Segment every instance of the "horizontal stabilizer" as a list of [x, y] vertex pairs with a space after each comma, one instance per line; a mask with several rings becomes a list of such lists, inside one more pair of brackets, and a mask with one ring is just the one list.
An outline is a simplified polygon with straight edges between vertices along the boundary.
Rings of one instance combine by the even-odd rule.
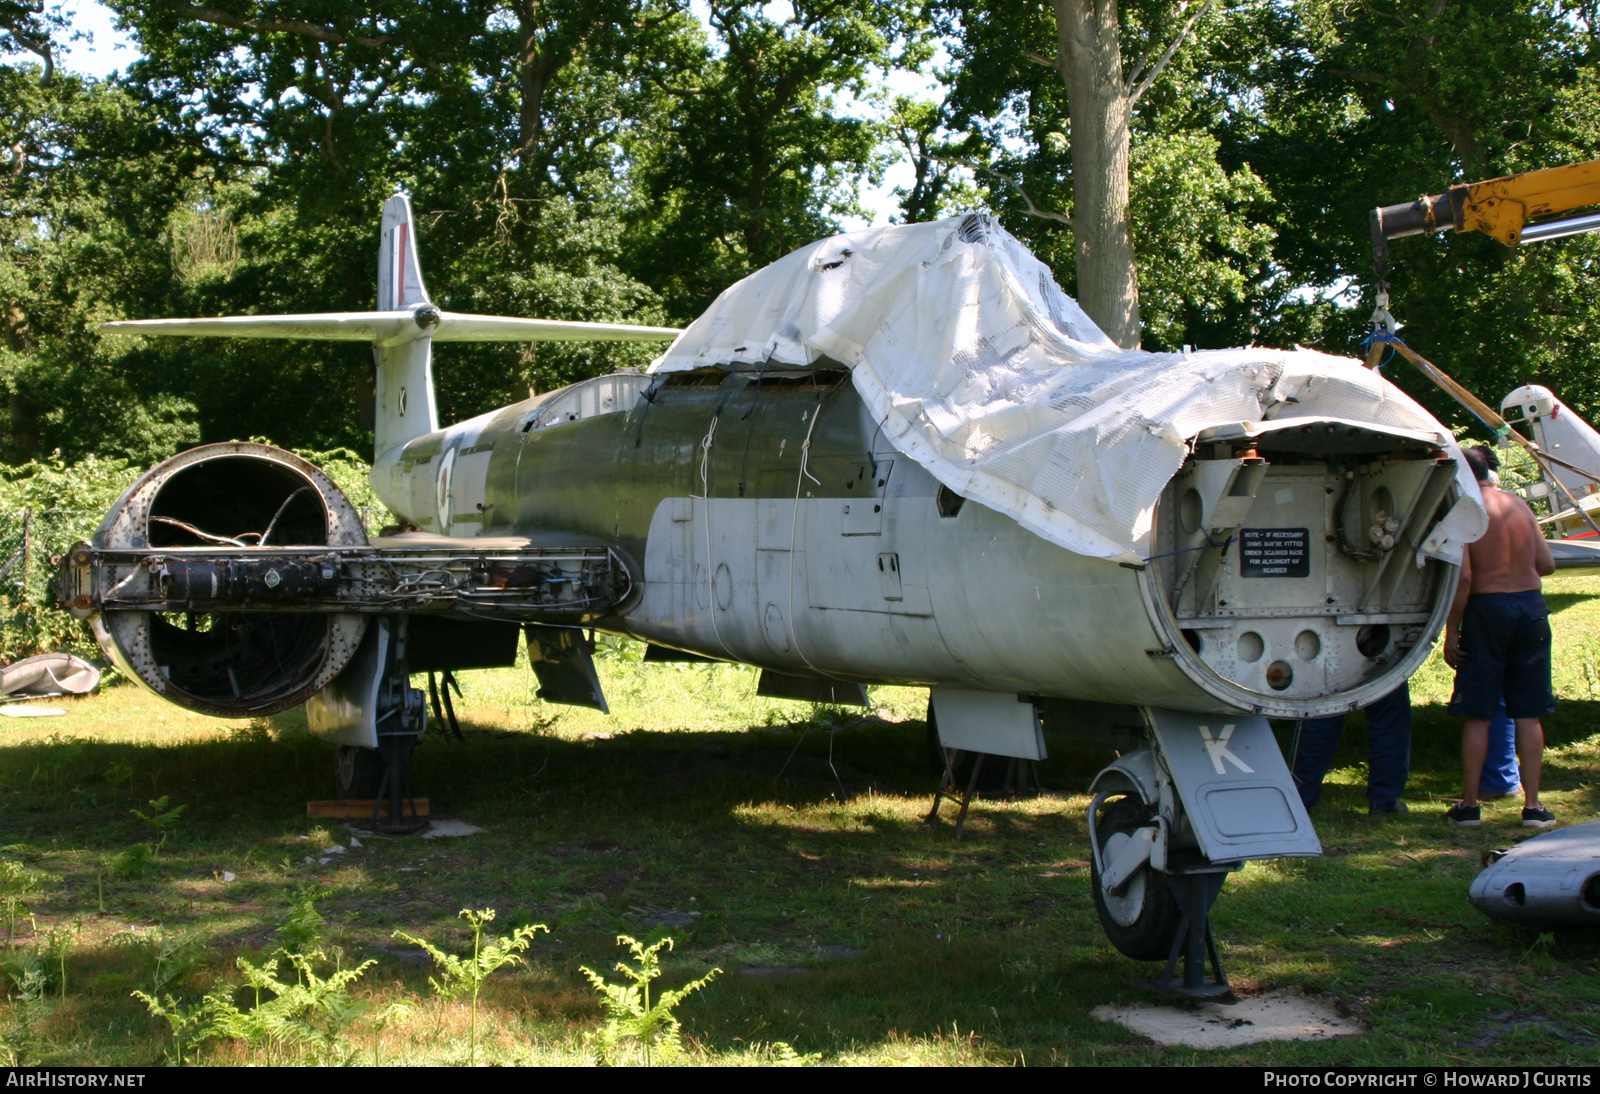
[[102, 330], [113, 334], [166, 336], [270, 338], [368, 342], [395, 344], [431, 335], [434, 341], [490, 342], [585, 341], [656, 341], [673, 339], [681, 332], [673, 328], [435, 312], [430, 306], [410, 311], [354, 312], [275, 316], [237, 316], [210, 318], [121, 321], [102, 324]]

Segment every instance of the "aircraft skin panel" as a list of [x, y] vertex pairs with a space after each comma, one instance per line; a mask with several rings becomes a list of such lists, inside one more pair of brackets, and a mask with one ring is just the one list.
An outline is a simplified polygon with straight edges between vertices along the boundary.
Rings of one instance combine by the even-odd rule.
[[[1383, 684], [1395, 671], [1395, 659], [1424, 653], [1441, 569], [1353, 567], [1325, 535], [1345, 480], [1321, 463], [1277, 458], [1239, 512], [1248, 526], [1307, 528], [1306, 573], [1272, 581], [1251, 580], [1233, 555], [1209, 581], [1178, 582], [1193, 555], [1168, 509], [1158, 511], [1157, 559], [1147, 572], [1067, 552], [976, 501], [941, 516], [937, 481], [881, 438], [843, 369], [769, 375], [708, 369], [656, 377], [604, 376], [414, 439], [387, 469], [392, 484], [409, 487], [396, 509], [426, 531], [594, 538], [617, 548], [645, 578], [639, 601], [599, 626], [660, 644], [791, 673], [821, 673], [855, 681], [946, 685], [1215, 712], [1245, 709], [1295, 716], [1333, 692]], [[1433, 461], [1395, 460], [1365, 466], [1345, 523], [1361, 535], [1382, 505], [1402, 514], [1418, 504]], [[1355, 651], [1358, 633], [1373, 619], [1395, 627], [1388, 653], [1371, 662]], [[1277, 654], [1246, 664], [1235, 654], [1238, 641], [1257, 641]], [[1282, 661], [1294, 667], [1292, 684], [1276, 690], [1265, 675]], [[1219, 460], [1194, 474], [1226, 472], [1238, 461]], [[1265, 608], [1240, 610], [1234, 595]]]
[[[1082, 663], [1105, 684], [1079, 683], [1070, 691], [1113, 701], [1131, 672], [1144, 692], [1170, 704], [1193, 706], [1208, 700], [1181, 674], [1143, 652], [1159, 645], [1141, 607], [1135, 573], [1056, 548], [983, 506], [970, 506], [952, 523], [935, 514], [936, 482], [911, 461], [870, 452], [859, 401], [841, 376], [789, 387], [766, 382], [758, 395], [748, 375], [723, 383], [665, 385], [651, 402], [522, 434], [513, 430], [525, 405], [510, 409], [481, 431], [477, 444], [495, 443], [494, 469], [505, 466], [502, 447], [516, 448], [515, 478], [496, 471], [487, 491], [491, 509], [515, 504], [517, 531], [561, 531], [608, 538], [643, 566], [644, 594], [616, 627], [652, 641], [791, 672], [822, 671], [855, 679], [920, 683], [951, 681], [991, 688], [1063, 693], [1063, 663]], [[1100, 617], [1128, 619], [1117, 644], [1075, 628], [1085, 594]], [[893, 556], [902, 582], [896, 599], [886, 599], [880, 556]], [[875, 522], [848, 524], [847, 507], [878, 508]], [[940, 626], [940, 618], [994, 620], [983, 628]], [[723, 408], [709, 450], [702, 446], [719, 402]], [[880, 489], [871, 469], [897, 463]], [[947, 646], [946, 629], [963, 636], [959, 654]], [[831, 392], [816, 423], [819, 389]], [[594, 458], [607, 449], [618, 453], [615, 462]], [[948, 573], [936, 570], [942, 558], [954, 561]], [[1022, 572], [1032, 575], [1025, 588], [1013, 579]], [[1104, 571], [1103, 578], [1086, 578], [1079, 570]]]

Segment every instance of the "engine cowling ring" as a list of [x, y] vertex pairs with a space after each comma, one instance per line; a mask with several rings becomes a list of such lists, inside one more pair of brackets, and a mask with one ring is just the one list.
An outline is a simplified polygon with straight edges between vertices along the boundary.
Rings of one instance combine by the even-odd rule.
[[[185, 612], [188, 628], [150, 611], [116, 611], [95, 616], [90, 623], [101, 648], [121, 670], [172, 703], [203, 713], [233, 718], [266, 716], [299, 704], [328, 684], [355, 655], [369, 621], [361, 614], [221, 612], [202, 616], [208, 627], [193, 627], [199, 616]], [[236, 543], [257, 546], [364, 546], [368, 542], [361, 516], [339, 488], [313, 464], [283, 449], [252, 442], [227, 442], [190, 449], [152, 468], [122, 495], [94, 535], [95, 546], [112, 550]]]

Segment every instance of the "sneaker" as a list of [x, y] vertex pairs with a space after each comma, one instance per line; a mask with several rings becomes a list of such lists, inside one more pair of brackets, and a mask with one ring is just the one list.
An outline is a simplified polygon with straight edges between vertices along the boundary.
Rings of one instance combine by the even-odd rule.
[[1553, 813], [1541, 808], [1523, 808], [1522, 813], [1522, 828], [1548, 829], [1557, 825], [1557, 819]]
[[1468, 806], [1461, 802], [1457, 802], [1445, 813], [1445, 818], [1448, 823], [1461, 827], [1476, 828], [1481, 826], [1481, 810], [1478, 805]]
[[1409, 810], [1407, 804], [1403, 801], [1396, 801], [1380, 804], [1369, 804], [1368, 816], [1382, 816], [1407, 814]]

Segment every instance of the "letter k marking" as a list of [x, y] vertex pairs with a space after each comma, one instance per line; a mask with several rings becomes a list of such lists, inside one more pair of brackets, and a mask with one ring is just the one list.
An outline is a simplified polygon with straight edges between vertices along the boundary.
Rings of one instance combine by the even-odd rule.
[[1235, 724], [1225, 724], [1217, 737], [1213, 738], [1209, 726], [1203, 725], [1198, 727], [1208, 754], [1217, 774], [1223, 775], [1227, 773], [1223, 760], [1231, 761], [1242, 773], [1254, 774], [1253, 769], [1233, 753], [1227, 746], [1235, 727]]

